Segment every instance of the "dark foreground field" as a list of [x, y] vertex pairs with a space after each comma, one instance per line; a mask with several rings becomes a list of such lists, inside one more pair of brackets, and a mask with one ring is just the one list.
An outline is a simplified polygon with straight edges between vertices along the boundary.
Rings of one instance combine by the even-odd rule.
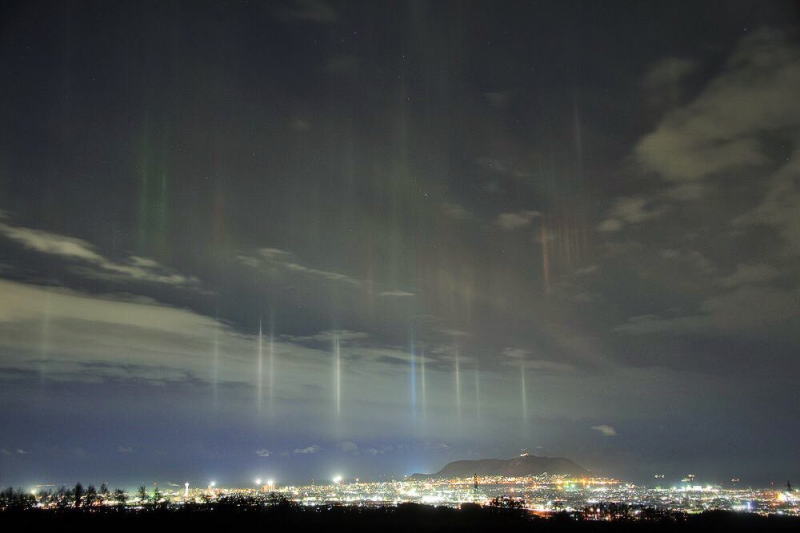
[[441, 531], [493, 532], [498, 531], [654, 531], [722, 531], [760, 529], [800, 530], [800, 519], [713, 512], [690, 516], [677, 515], [650, 520], [598, 522], [562, 515], [547, 519], [532, 517], [520, 512], [485, 508], [458, 510], [415, 505], [402, 505], [396, 508], [365, 509], [352, 507], [264, 509], [226, 507], [136, 511], [99, 511], [72, 510], [50, 511], [37, 510], [0, 512], [0, 531], [106, 532], [201, 531], [257, 531], [261, 532], [306, 531], [390, 532], [409, 531], [415, 533]]

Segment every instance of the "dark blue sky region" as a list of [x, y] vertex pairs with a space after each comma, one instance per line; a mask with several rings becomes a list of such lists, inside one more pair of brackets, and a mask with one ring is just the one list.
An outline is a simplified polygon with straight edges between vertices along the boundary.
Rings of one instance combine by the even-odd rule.
[[4, 2], [0, 11], [0, 405], [0, 486], [83, 482], [247, 484], [256, 477], [290, 480], [328, 479], [335, 474], [370, 479], [437, 470], [449, 460], [530, 453], [566, 456], [597, 472], [642, 481], [659, 472], [674, 480], [690, 472], [709, 482], [738, 477], [754, 485], [800, 477], [797, 383], [800, 313], [800, 46], [794, 2], [345, 2], [298, 0], [286, 2]]

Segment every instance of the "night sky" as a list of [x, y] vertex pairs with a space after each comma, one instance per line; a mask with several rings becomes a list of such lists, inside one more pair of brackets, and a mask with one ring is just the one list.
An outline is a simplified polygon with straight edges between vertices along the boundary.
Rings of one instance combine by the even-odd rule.
[[550, 2], [218, 1], [104, 2], [1, 2], [0, 27], [0, 486], [77, 482], [247, 485], [255, 477], [295, 480], [346, 478], [376, 479], [438, 469], [452, 459], [536, 454], [565, 456], [596, 472], [643, 482], [662, 472], [669, 482], [694, 472], [699, 480], [763, 484], [800, 478], [800, 43], [796, 2]]

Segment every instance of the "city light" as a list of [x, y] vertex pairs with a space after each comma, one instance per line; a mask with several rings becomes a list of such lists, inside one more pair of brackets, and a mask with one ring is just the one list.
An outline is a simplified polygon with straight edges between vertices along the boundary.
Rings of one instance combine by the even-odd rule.
[[[588, 520], [609, 520], [633, 518], [646, 511], [653, 512], [694, 514], [714, 510], [755, 513], [762, 515], [779, 514], [789, 516], [800, 516], [800, 500], [790, 485], [785, 490], [746, 488], [739, 486], [724, 487], [712, 484], [680, 485], [670, 488], [642, 486], [612, 478], [584, 476], [578, 477], [544, 474], [514, 477], [491, 475], [449, 478], [411, 478], [389, 481], [346, 481], [343, 475], [337, 474], [331, 477], [331, 484], [313, 484], [282, 487], [281, 496], [303, 507], [327, 506], [332, 504], [374, 507], [392, 507], [404, 503], [411, 503], [458, 508], [465, 504], [485, 506], [514, 505], [543, 518], [561, 512], [567, 512]], [[160, 494], [163, 500], [176, 508], [189, 503], [224, 501], [229, 498], [237, 498], [245, 505], [265, 505], [260, 487], [211, 489], [217, 481], [209, 481], [209, 491], [201, 496], [197, 491], [190, 491], [188, 482]], [[36, 488], [28, 489], [38, 508], [59, 509], [60, 499], [69, 498], [69, 492], [61, 496]], [[120, 506], [119, 501], [107, 493], [96, 500], [100, 506]], [[255, 478], [256, 485], [274, 486], [275, 479]], [[141, 506], [140, 498], [131, 498], [133, 506]]]

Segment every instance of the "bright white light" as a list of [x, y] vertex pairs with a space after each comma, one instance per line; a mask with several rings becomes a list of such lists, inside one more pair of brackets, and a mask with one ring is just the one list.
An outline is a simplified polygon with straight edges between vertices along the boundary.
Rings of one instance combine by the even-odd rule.
[[255, 484], [260, 486], [262, 483], [262, 479], [260, 478], [256, 478], [255, 480]]
[[338, 484], [342, 482], [343, 478], [341, 475], [337, 475], [332, 478], [333, 483]]
[[271, 487], [274, 485], [274, 480], [272, 479], [268, 479], [267, 481], [267, 485]]
[[216, 481], [210, 481], [209, 486], [211, 487], [215, 487], [216, 485]]

